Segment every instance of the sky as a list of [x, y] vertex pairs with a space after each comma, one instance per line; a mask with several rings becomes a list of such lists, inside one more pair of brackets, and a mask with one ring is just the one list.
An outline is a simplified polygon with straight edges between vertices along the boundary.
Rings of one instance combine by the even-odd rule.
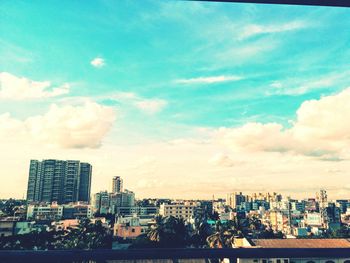
[[156, 1], [100, 0], [83, 4], [79, 1], [58, 0], [37, 2], [15, 0], [0, 2], [0, 198], [23, 197], [26, 191], [30, 159], [47, 159], [80, 160], [93, 165], [92, 192], [111, 189], [112, 176], [121, 176], [127, 189], [135, 191], [136, 197], [203, 198], [222, 197], [231, 192], [278, 192], [298, 198], [312, 196], [321, 188], [327, 189], [330, 198], [350, 198], [350, 47], [350, 12], [347, 8], [178, 1]]

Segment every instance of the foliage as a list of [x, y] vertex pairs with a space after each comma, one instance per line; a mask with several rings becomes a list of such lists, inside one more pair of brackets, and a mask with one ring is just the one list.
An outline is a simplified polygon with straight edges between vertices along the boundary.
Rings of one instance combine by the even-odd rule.
[[235, 236], [236, 237], [242, 236], [241, 227], [239, 220], [235, 220], [233, 221], [227, 221], [226, 223], [222, 223], [219, 221], [217, 222], [215, 227], [215, 231], [212, 235], [208, 236], [206, 240], [209, 247], [212, 248], [232, 248]]
[[210, 225], [205, 221], [196, 220], [194, 226], [194, 228], [191, 233], [190, 236], [189, 240], [190, 246], [199, 248], [204, 247], [207, 245], [206, 238], [211, 235], [213, 231]]
[[185, 223], [183, 219], [176, 218], [171, 216], [169, 217], [163, 217], [159, 216], [155, 218], [155, 223], [151, 226], [146, 235], [141, 235], [136, 239], [131, 247], [134, 248], [146, 247], [169, 248], [186, 247], [188, 243], [189, 237], [189, 228]]
[[66, 231], [55, 231], [53, 230], [49, 231], [35, 232], [28, 234], [5, 237], [0, 237], [0, 250], [40, 250], [73, 249], [87, 249], [110, 248], [112, 247], [112, 235], [105, 229], [100, 221], [98, 221], [94, 224], [91, 223], [89, 219], [82, 219], [78, 227], [76, 228], [72, 228]]
[[1, 211], [7, 216], [14, 216], [14, 215], [18, 208], [25, 205], [26, 201], [22, 200], [10, 199], [6, 200], [5, 200], [1, 202], [0, 203], [0, 211]]

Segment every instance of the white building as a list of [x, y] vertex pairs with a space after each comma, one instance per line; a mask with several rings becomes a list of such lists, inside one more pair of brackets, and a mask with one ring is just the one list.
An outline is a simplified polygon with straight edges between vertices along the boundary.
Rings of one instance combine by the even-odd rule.
[[75, 203], [64, 205], [60, 205], [53, 203], [54, 204], [34, 205], [28, 205], [27, 212], [27, 220], [59, 220], [63, 219], [84, 218], [92, 218], [92, 207], [85, 203]]
[[62, 218], [63, 216], [63, 205], [51, 204], [48, 204], [44, 205], [28, 205], [27, 212], [27, 219], [29, 220], [34, 219], [39, 220], [37, 219], [46, 220], [58, 220]]
[[323, 224], [322, 216], [321, 213], [306, 213], [305, 218], [305, 223], [309, 226], [317, 227], [321, 227]]
[[160, 215], [165, 217], [172, 216], [178, 218], [182, 218], [186, 220], [189, 220], [194, 217], [195, 210], [197, 206], [197, 204], [193, 202], [185, 202], [183, 203], [165, 204], [161, 204], [159, 209], [159, 213]]

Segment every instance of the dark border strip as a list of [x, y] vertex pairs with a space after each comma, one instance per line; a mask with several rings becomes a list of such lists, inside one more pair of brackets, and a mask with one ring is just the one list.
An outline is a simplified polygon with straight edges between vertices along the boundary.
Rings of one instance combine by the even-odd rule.
[[107, 260], [126, 260], [149, 259], [194, 259], [217, 258], [228, 258], [232, 259], [243, 258], [304, 258], [332, 258], [336, 259], [345, 258], [350, 258], [350, 248], [296, 248], [239, 248], [237, 249], [151, 249], [107, 250], [92, 250], [88, 251], [80, 250], [50, 251], [0, 251], [0, 262], [12, 263], [23, 262], [34, 262], [39, 263], [50, 262], [85, 262], [91, 260], [99, 262], [103, 262]]
[[193, 1], [214, 2], [222, 2], [243, 3], [247, 3], [266, 4], [270, 4], [291, 5], [310, 5], [314, 6], [345, 7], [350, 7], [350, 0], [186, 0], [189, 1]]

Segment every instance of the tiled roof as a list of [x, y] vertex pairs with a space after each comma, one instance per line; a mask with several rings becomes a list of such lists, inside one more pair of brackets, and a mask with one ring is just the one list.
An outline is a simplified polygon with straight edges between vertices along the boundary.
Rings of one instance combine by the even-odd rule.
[[255, 239], [251, 241], [257, 246], [265, 248], [350, 248], [350, 240], [348, 239]]

